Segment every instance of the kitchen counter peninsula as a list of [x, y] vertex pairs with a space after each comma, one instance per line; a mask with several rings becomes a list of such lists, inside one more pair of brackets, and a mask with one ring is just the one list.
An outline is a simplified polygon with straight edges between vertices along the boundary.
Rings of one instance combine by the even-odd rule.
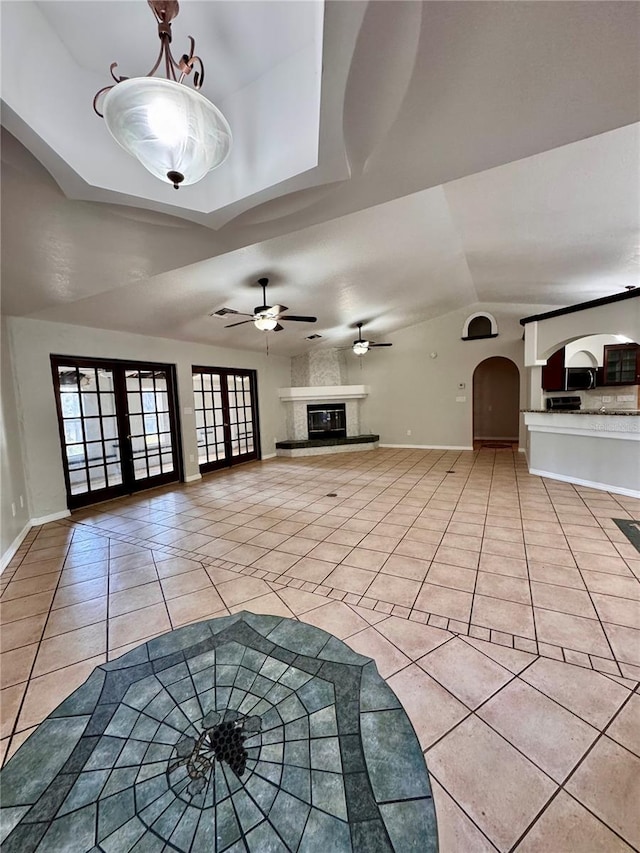
[[530, 472], [545, 477], [624, 495], [640, 498], [640, 411], [607, 409], [603, 411], [591, 409], [572, 411], [523, 410], [525, 424], [528, 430], [527, 453]]

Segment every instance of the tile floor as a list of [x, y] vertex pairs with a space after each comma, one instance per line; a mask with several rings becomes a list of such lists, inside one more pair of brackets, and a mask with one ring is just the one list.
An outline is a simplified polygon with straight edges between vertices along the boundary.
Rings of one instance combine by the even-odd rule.
[[624, 851], [640, 849], [640, 554], [615, 521], [640, 518], [639, 501], [529, 476], [523, 456], [509, 449], [456, 452], [380, 449], [375, 451], [307, 459], [276, 459], [209, 476], [196, 484], [169, 487], [79, 512], [69, 519], [32, 530], [2, 577], [2, 752], [9, 757], [49, 712], [100, 664], [171, 628], [242, 609], [294, 617], [332, 632], [358, 652], [371, 656], [407, 709], [423, 749], [433, 784], [442, 853], [477, 851]]

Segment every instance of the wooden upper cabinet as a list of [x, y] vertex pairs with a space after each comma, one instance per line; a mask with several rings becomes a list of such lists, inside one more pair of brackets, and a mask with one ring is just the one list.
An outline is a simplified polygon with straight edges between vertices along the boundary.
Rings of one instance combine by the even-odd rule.
[[542, 389], [545, 391], [563, 391], [565, 383], [565, 347], [555, 352], [551, 355], [542, 369]]
[[640, 345], [632, 343], [608, 345], [604, 346], [604, 385], [631, 385], [640, 383]]

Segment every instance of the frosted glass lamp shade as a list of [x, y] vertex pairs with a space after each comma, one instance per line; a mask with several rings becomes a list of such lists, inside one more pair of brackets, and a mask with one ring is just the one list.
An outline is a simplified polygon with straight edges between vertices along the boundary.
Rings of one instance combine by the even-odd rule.
[[357, 341], [353, 346], [353, 353], [359, 356], [366, 354], [368, 351], [369, 345], [368, 341]]
[[266, 331], [270, 331], [274, 329], [278, 323], [278, 319], [268, 316], [263, 316], [254, 319], [254, 324], [259, 330]]
[[229, 126], [224, 116], [214, 105], [197, 91], [174, 81], [156, 78], [140, 77], [121, 81], [106, 93], [103, 104], [104, 119], [108, 129], [117, 142], [155, 176], [176, 186], [193, 184], [202, 179], [208, 172], [222, 163], [229, 154], [232, 138]]

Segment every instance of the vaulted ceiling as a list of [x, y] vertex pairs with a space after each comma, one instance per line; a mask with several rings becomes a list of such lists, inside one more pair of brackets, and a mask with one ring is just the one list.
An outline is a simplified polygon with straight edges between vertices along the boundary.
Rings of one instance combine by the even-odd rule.
[[640, 278], [640, 5], [626, 2], [255, 2], [184, 2], [173, 27], [177, 53], [192, 34], [206, 67], [204, 93], [222, 108], [232, 125], [235, 143], [229, 160], [198, 184], [178, 190], [156, 180], [117, 146], [90, 107], [94, 92], [109, 83], [108, 64], [117, 60], [122, 74], [145, 74], [157, 54], [154, 20], [143, 0], [98, 5], [88, 0], [36, 2], [2, 3], [2, 263], [3, 313], [252, 349], [264, 347], [264, 335], [251, 325], [229, 330], [209, 312], [226, 305], [247, 312], [262, 301], [254, 282], [263, 275], [270, 277], [270, 301], [288, 305], [297, 314], [317, 314], [317, 325], [290, 324], [283, 333], [269, 333], [272, 352], [304, 353], [312, 331], [324, 336], [317, 345], [348, 343], [355, 321], [366, 320], [372, 338], [474, 302], [564, 305], [618, 292]]

